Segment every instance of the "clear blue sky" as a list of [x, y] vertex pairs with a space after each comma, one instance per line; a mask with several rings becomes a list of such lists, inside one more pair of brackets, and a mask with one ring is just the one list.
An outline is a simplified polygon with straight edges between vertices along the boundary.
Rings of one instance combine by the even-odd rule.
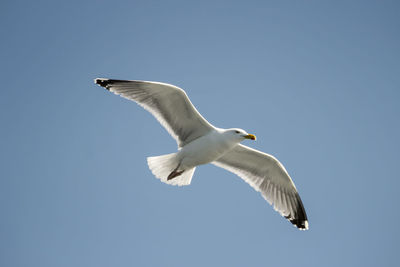
[[[0, 3], [1, 65], [0, 116], [1, 120], [0, 143], [0, 266], [33, 266], [37, 267], [74, 266], [398, 266], [399, 215], [400, 59], [400, 5], [398, 1], [6, 1]], [[211, 165], [198, 167], [190, 186], [183, 188], [169, 186], [154, 178], [146, 164], [146, 158], [176, 151], [176, 143], [151, 115], [135, 104], [112, 94], [92, 83], [95, 77], [149, 80], [171, 83], [184, 88], [197, 108], [210, 122], [219, 127], [239, 127], [257, 135], [258, 141], [244, 143], [274, 155], [284, 164], [297, 186], [309, 217], [310, 230], [305, 232], [297, 230], [270, 207], [261, 196], [235, 175]]]

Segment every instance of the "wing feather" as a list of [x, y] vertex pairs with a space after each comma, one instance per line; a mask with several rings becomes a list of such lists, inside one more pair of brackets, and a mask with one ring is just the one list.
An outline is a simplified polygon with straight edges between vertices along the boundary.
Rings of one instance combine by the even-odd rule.
[[182, 147], [199, 137], [204, 135], [214, 128], [195, 108], [186, 94], [181, 88], [168, 84], [156, 82], [120, 80], [97, 78], [95, 83], [118, 95], [130, 100], [134, 101], [151, 113], [177, 141], [178, 147]]
[[273, 207], [277, 211], [297, 227], [302, 230], [308, 229], [308, 219], [301, 200], [296, 188], [293, 182], [284, 167], [277, 159], [272, 156], [240, 144], [212, 163], [234, 173], [240, 177], [250, 185], [264, 197]]

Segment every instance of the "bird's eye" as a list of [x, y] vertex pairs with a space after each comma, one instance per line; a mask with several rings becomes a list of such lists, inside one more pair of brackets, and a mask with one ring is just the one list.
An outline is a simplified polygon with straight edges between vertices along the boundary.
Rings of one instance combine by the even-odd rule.
[[239, 134], [240, 132], [236, 130], [235, 129], [235, 133]]

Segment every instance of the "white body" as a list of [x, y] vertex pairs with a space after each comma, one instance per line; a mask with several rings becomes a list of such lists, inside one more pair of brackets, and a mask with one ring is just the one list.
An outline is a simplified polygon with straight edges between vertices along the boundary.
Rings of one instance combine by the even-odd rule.
[[[153, 157], [148, 157], [147, 162], [152, 173], [163, 182], [168, 184], [181, 186], [190, 184], [194, 171], [197, 166], [216, 161], [239, 144], [241, 141], [245, 139], [248, 134], [244, 131], [240, 129], [224, 129], [214, 128], [206, 134], [190, 142], [179, 149], [177, 153]], [[168, 179], [168, 176], [174, 171], [183, 173], [172, 179]]]
[[[221, 129], [217, 129], [212, 131], [206, 135], [196, 139], [179, 150], [177, 154], [177, 159], [180, 163], [179, 169], [183, 170], [192, 168], [197, 166], [209, 163], [216, 160], [237, 145], [242, 139], [239, 139]], [[228, 136], [233, 136], [230, 138], [226, 136]]]

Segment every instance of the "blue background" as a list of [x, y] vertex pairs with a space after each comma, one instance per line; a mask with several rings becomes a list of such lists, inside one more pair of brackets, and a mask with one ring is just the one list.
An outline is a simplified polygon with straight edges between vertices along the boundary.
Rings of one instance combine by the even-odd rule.
[[[397, 1], [5, 1], [0, 4], [1, 55], [0, 130], [0, 266], [338, 266], [398, 266], [399, 212], [399, 165], [400, 5]], [[254, 190], [235, 175], [211, 165], [198, 167], [190, 186], [182, 188], [169, 186], [154, 178], [146, 165], [146, 157], [175, 152], [176, 143], [151, 115], [132, 102], [120, 98], [93, 84], [95, 77], [147, 80], [171, 83], [184, 88], [200, 112], [217, 127], [239, 127], [257, 135], [257, 142], [246, 141], [245, 144], [274, 155], [284, 164], [297, 186], [309, 217], [310, 230], [305, 232], [297, 230], [270, 207]]]

